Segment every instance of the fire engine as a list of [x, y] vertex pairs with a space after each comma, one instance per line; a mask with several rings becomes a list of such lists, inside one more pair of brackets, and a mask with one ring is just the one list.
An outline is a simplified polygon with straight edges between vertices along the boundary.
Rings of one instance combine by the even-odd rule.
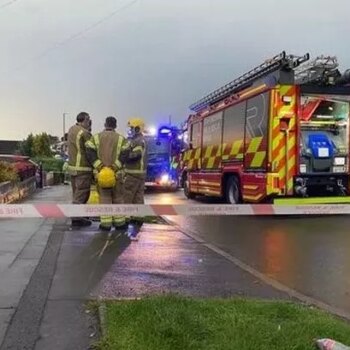
[[179, 173], [178, 175], [179, 167], [179, 160], [182, 141], [181, 131], [176, 126], [162, 126], [157, 129], [151, 130], [145, 133], [147, 155], [148, 161], [145, 188], [171, 189], [176, 190], [179, 184]]
[[272, 202], [277, 204], [300, 203], [339, 203], [350, 202], [349, 191], [349, 132], [350, 70], [340, 73], [336, 57], [320, 56], [311, 61], [309, 54], [302, 56], [288, 55], [282, 52], [226, 85], [216, 90], [190, 107], [195, 113], [189, 116], [187, 123], [189, 146], [182, 154], [182, 179], [186, 196], [190, 198], [200, 195], [223, 197], [229, 203], [237, 203], [248, 202], [253, 203]]

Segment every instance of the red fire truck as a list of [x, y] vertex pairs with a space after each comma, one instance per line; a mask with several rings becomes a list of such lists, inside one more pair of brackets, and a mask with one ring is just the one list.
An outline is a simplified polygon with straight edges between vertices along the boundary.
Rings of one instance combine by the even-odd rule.
[[302, 56], [288, 55], [282, 52], [228, 84], [213, 92], [190, 107], [196, 113], [188, 117], [187, 126], [190, 147], [182, 153], [182, 178], [186, 197], [191, 198], [200, 195], [224, 197], [228, 203], [250, 202], [255, 203], [269, 202], [280, 203], [339, 203], [350, 202], [349, 191], [349, 131], [350, 69], [341, 74], [338, 69], [338, 63], [335, 57], [320, 56], [310, 62], [309, 54]]

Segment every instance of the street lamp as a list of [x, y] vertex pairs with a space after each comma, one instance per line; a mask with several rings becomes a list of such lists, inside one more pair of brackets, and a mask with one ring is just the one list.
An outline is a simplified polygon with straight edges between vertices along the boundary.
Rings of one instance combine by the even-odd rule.
[[63, 113], [63, 141], [65, 141], [66, 127], [66, 115], [70, 114], [68, 113]]

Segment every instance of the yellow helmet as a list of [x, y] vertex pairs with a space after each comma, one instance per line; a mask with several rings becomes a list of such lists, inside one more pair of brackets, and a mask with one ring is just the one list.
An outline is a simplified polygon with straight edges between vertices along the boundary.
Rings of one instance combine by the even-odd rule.
[[115, 187], [116, 183], [116, 177], [115, 173], [112, 168], [107, 167], [103, 167], [99, 173], [97, 177], [97, 181], [99, 186], [104, 189], [107, 189]]
[[142, 133], [144, 131], [145, 125], [144, 121], [140, 118], [130, 118], [128, 122], [128, 127], [131, 128], [136, 128], [138, 127]]

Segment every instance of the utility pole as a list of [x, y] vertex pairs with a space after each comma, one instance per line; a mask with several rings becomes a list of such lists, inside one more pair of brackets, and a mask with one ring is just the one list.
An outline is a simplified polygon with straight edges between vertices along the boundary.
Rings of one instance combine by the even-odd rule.
[[68, 113], [63, 113], [63, 141], [65, 141], [66, 127], [66, 115], [68, 115]]

